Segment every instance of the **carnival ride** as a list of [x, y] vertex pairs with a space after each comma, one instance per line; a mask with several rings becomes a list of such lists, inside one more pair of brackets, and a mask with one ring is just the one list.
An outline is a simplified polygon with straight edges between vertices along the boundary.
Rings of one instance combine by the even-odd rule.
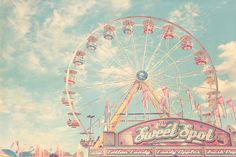
[[[102, 24], [88, 35], [79, 45], [73, 53], [69, 64], [65, 72], [65, 89], [63, 92], [62, 102], [68, 109], [68, 118], [67, 125], [72, 128], [79, 128], [83, 133], [89, 136], [87, 140], [82, 139], [81, 144], [85, 147], [99, 148], [103, 146], [104, 138], [102, 134], [96, 139], [94, 138], [102, 132], [114, 132], [128, 126], [129, 123], [134, 124], [156, 118], [186, 118], [195, 119], [215, 126], [222, 127], [221, 116], [226, 117], [226, 106], [218, 87], [216, 71], [208, 52], [200, 42], [189, 32], [180, 26], [167, 20], [153, 17], [139, 16], [134, 16], [117, 19], [105, 24]], [[234, 117], [227, 116], [235, 120], [234, 105], [232, 99], [227, 101]], [[90, 124], [86, 118], [90, 114], [94, 115], [90, 116]], [[92, 128], [96, 129], [93, 135]], [[91, 122], [95, 116], [96, 120]]]

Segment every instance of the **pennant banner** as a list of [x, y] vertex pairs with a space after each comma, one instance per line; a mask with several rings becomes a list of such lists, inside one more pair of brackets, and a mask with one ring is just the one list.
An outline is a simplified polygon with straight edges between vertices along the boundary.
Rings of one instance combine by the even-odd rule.
[[221, 114], [220, 116], [220, 112], [218, 106], [215, 106], [214, 109], [214, 113], [215, 117], [220, 118]]
[[230, 108], [230, 110], [232, 114], [234, 120], [236, 121], [236, 118], [234, 105], [232, 99], [230, 99], [226, 101]]
[[104, 113], [105, 117], [105, 122], [108, 123], [109, 123], [110, 118], [111, 114], [109, 101], [107, 99], [105, 107], [105, 115]]
[[186, 93], [189, 99], [190, 103], [192, 109], [194, 109], [194, 103], [192, 95], [190, 91], [191, 90], [186, 90]]
[[169, 91], [168, 87], [164, 87], [162, 90], [163, 94], [163, 95], [162, 99], [163, 97], [162, 103], [163, 107], [168, 111], [169, 111]]
[[219, 96], [217, 99], [217, 100], [221, 107], [223, 112], [224, 117], [227, 117], [227, 115], [224, 101], [222, 96]]
[[149, 101], [150, 97], [147, 90], [143, 90], [143, 94], [142, 103], [144, 109], [146, 110], [147, 108], [147, 101], [148, 99]]

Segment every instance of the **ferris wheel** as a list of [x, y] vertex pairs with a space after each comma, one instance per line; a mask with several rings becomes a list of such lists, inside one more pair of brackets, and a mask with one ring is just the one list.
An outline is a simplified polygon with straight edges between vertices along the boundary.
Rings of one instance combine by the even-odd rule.
[[[179, 25], [160, 18], [141, 16], [131, 16], [133, 17], [120, 18], [99, 26], [86, 37], [78, 46], [71, 57], [71, 60], [65, 72], [65, 88], [62, 103], [68, 107], [68, 118], [67, 125], [73, 128], [82, 128], [87, 134], [92, 133], [88, 131], [89, 124], [86, 118], [90, 114], [94, 115], [98, 119], [91, 125], [96, 125], [96, 131], [100, 127], [109, 131], [114, 131], [120, 127], [125, 123], [133, 123], [153, 118], [174, 117], [179, 117], [197, 119], [216, 125], [217, 120], [214, 116], [215, 109], [217, 106], [218, 88], [216, 71], [209, 55], [207, 51], [193, 35]], [[95, 144], [99, 145], [99, 141]]]

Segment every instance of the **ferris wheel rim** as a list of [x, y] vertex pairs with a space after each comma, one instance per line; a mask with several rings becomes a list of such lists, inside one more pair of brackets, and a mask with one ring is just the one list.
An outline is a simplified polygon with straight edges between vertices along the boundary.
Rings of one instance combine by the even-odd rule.
[[[139, 18], [149, 18], [162, 21], [162, 22], [166, 22], [173, 25], [183, 31], [190, 35], [201, 48], [201, 49], [206, 51], [207, 57], [209, 59], [211, 67], [215, 70], [215, 68], [211, 58], [209, 54], [206, 50], [204, 46], [189, 32], [185, 29], [177, 24], [164, 19], [159, 18], [150, 16], [127, 16], [129, 17], [119, 18], [111, 21], [111, 22], [115, 21], [114, 22], [126, 19]], [[66, 93], [68, 100], [69, 98], [69, 85], [68, 83], [69, 71], [73, 62], [73, 60], [74, 56], [75, 58], [76, 52], [85, 42], [88, 37], [95, 32], [101, 28], [99, 26], [98, 28], [93, 30], [92, 32], [88, 33], [87, 37], [82, 40], [82, 41], [77, 47], [73, 53], [73, 56], [67, 68], [67, 69], [66, 78], [67, 76], [65, 91], [66, 89]], [[76, 112], [71, 103], [70, 101], [69, 104], [69, 105], [72, 112], [77, 121], [78, 121], [82, 124], [81, 120], [76, 116], [75, 112]], [[216, 80], [216, 91], [218, 91], [218, 82], [217, 77], [215, 72], [214, 75], [214, 76]], [[108, 23], [110, 23], [109, 21]], [[86, 130], [85, 128], [84, 130]]]

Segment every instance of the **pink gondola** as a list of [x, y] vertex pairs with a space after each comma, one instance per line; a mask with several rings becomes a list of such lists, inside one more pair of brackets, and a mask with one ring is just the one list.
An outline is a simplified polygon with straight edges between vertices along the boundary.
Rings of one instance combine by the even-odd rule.
[[76, 82], [76, 78], [74, 77], [70, 77], [69, 76], [68, 81], [67, 80], [66, 76], [65, 78], [64, 76], [64, 82], [67, 82], [68, 82], [69, 86], [70, 85], [74, 85]]
[[70, 75], [73, 75], [77, 74], [77, 71], [73, 69], [68, 69], [70, 70], [65, 70], [65, 73], [69, 72]]
[[92, 35], [88, 37], [87, 42], [87, 48], [91, 50], [96, 50], [97, 46], [96, 44], [97, 40], [98, 39], [94, 36]]
[[64, 106], [69, 106], [69, 103], [71, 103], [71, 105], [74, 105], [74, 100], [75, 99], [71, 98], [69, 100], [66, 98], [64, 96], [61, 100], [62, 104], [66, 105]]
[[87, 54], [83, 51], [78, 50], [76, 53], [76, 56], [85, 56]]
[[207, 54], [205, 50], [200, 50], [194, 53], [195, 56], [194, 61], [195, 59], [195, 64], [198, 65], [206, 65], [208, 62]]
[[68, 72], [69, 74], [67, 79], [67, 76], [64, 77], [64, 82], [68, 82], [69, 85], [72, 85], [76, 83], [76, 79], [75, 74], [77, 74], [77, 71], [73, 69], [67, 69], [69, 70], [65, 70], [66, 75]]
[[208, 58], [205, 56], [201, 56], [203, 57], [195, 57], [194, 60], [196, 65], [206, 65], [208, 62]]
[[134, 22], [131, 20], [126, 20], [124, 21], [123, 22], [123, 32], [127, 35], [128, 35], [132, 34], [133, 30]]
[[110, 25], [105, 25], [104, 28], [104, 38], [108, 40], [112, 40], [114, 38], [115, 32], [115, 27]]
[[183, 50], [188, 50], [192, 49], [193, 45], [191, 39], [192, 41], [192, 37], [188, 35], [184, 35], [186, 36], [181, 37], [181, 42], [182, 40], [181, 47]]
[[79, 66], [83, 64], [84, 64], [84, 56], [87, 54], [83, 51], [78, 50], [76, 53], [75, 58], [74, 56], [73, 63], [76, 65], [74, 66]]
[[154, 22], [151, 20], [146, 20], [145, 22], [144, 20], [143, 26], [143, 30], [145, 34], [152, 34], [154, 31]]
[[67, 125], [72, 128], [78, 128], [76, 127], [80, 126], [80, 122], [76, 120], [71, 120], [70, 118], [67, 122]]
[[171, 25], [165, 25], [163, 28], [164, 32], [163, 33], [163, 38], [166, 39], [170, 39], [174, 38], [174, 27]]

